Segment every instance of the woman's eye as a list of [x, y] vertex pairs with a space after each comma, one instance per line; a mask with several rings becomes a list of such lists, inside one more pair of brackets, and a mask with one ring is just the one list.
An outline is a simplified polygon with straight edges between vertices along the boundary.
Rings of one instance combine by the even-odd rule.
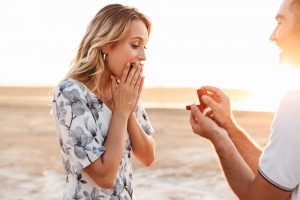
[[133, 49], [134, 48], [138, 48], [140, 46], [138, 45], [132, 44]]

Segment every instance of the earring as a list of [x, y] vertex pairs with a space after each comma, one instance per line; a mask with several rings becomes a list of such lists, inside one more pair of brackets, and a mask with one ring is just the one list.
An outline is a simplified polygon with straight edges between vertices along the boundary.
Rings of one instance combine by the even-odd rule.
[[106, 55], [108, 54], [104, 53], [103, 54], [103, 59], [105, 62], [106, 59]]

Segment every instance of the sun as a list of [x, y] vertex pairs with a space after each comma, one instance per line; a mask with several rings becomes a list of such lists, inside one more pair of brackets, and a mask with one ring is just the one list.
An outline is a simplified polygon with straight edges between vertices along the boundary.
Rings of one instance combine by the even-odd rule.
[[289, 91], [296, 90], [299, 86], [299, 79], [300, 69], [298, 69], [293, 66], [286, 64], [284, 64], [279, 67], [270, 71], [270, 73], [266, 75], [265, 79], [259, 86], [254, 88], [252, 93], [243, 103], [247, 110], [251, 110], [268, 111], [275, 112], [281, 100]]

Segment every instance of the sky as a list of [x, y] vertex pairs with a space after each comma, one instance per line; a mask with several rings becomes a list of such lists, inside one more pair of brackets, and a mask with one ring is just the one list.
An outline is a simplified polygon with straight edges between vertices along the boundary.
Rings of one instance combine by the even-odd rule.
[[135, 7], [152, 19], [153, 29], [146, 49], [147, 59], [145, 66], [145, 87], [197, 87], [203, 85], [213, 85], [224, 88], [231, 88], [254, 89], [272, 86], [280, 86], [284, 83], [293, 83], [297, 78], [293, 70], [287, 70], [278, 64], [278, 48], [268, 38], [276, 25], [275, 16], [282, 0], [171, 0], [150, 0], [120, 1], [100, 0], [0, 0], [0, 86], [52, 86], [62, 79], [69, 69], [69, 65], [74, 56], [89, 22], [102, 7], [111, 3], [121, 3]]

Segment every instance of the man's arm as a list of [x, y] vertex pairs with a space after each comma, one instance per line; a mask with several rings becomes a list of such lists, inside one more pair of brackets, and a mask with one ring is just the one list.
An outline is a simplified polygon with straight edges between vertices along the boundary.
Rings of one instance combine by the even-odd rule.
[[290, 198], [291, 192], [287, 192], [278, 188], [267, 181], [259, 174], [253, 173], [229, 137], [227, 131], [217, 125], [214, 121], [207, 117], [202, 114], [196, 106], [192, 106], [192, 111], [190, 121], [193, 131], [197, 134], [210, 140], [214, 146], [217, 153], [225, 175], [228, 182], [235, 194], [242, 200], [286, 200]]
[[[212, 142], [218, 155], [221, 164], [225, 175], [228, 182], [235, 194], [242, 200], [279, 200], [286, 200], [290, 198], [291, 193], [278, 188], [270, 183], [266, 180], [258, 173], [253, 173], [250, 168], [241, 156], [228, 136], [224, 129]], [[248, 157], [251, 158], [251, 156]]]
[[238, 125], [235, 121], [231, 110], [230, 99], [218, 88], [209, 86], [202, 87], [209, 92], [208, 96], [206, 95], [202, 97], [203, 102], [210, 108], [212, 109], [208, 117], [213, 117], [217, 124], [226, 130], [230, 138], [234, 144], [240, 154], [255, 175], [258, 173], [258, 168], [259, 158], [262, 152], [259, 146], [247, 133], [247, 132], [240, 127]]
[[258, 145], [256, 143], [248, 134], [245, 130], [241, 129], [237, 124], [233, 124], [231, 127], [227, 127], [226, 132], [227, 130], [228, 135], [232, 141], [236, 148], [239, 153], [245, 161], [255, 175], [259, 173], [258, 172], [259, 159], [261, 155], [262, 151]]

